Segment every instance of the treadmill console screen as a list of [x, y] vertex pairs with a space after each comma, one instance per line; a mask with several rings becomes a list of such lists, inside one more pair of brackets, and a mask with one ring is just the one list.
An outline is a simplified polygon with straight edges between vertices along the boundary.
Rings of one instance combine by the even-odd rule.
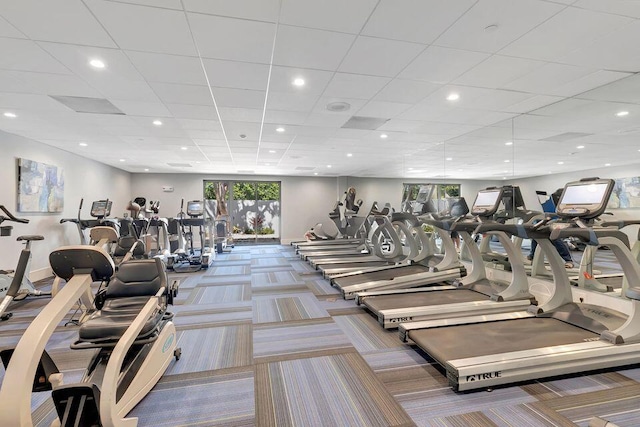
[[199, 200], [195, 200], [197, 201], [189, 201], [187, 204], [187, 214], [192, 217], [195, 217], [202, 216], [204, 212], [204, 209], [203, 202]]
[[431, 198], [431, 196], [433, 192], [433, 186], [428, 185], [430, 186], [421, 186], [415, 200], [415, 202], [420, 203], [427, 203]]
[[557, 207], [557, 215], [568, 217], [576, 217], [595, 218], [603, 213], [610, 197], [615, 183], [613, 180], [603, 179], [589, 181], [573, 182], [566, 185]]
[[92, 217], [99, 218], [104, 218], [109, 216], [111, 212], [112, 202], [105, 200], [99, 200], [92, 203], [91, 211], [90, 213]]
[[494, 189], [490, 190], [485, 190], [479, 191], [477, 195], [472, 208], [471, 213], [475, 215], [492, 215], [497, 208], [501, 199], [502, 191], [501, 189]]

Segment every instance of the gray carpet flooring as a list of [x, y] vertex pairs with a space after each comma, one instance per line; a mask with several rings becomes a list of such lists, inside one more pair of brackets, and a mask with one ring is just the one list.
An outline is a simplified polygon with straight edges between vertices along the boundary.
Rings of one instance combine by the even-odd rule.
[[[600, 416], [624, 426], [640, 426], [640, 368], [636, 367], [531, 382], [485, 391], [458, 394], [451, 390], [441, 370], [416, 348], [400, 342], [397, 331], [383, 330], [374, 318], [351, 301], [346, 301], [288, 245], [237, 246], [232, 253], [219, 255], [210, 270], [176, 276], [182, 281], [179, 295], [173, 308], [182, 358], [171, 364], [162, 379], [132, 412], [142, 426], [516, 426], [586, 426], [592, 416]], [[66, 383], [79, 379], [91, 355], [90, 351], [69, 350], [78, 328], [62, 322], [47, 347], [65, 374]], [[14, 318], [0, 325], [0, 347], [15, 345], [26, 326], [48, 300], [35, 298], [13, 306]], [[49, 393], [36, 393], [31, 400], [35, 425], [49, 425], [54, 415]], [[0, 367], [0, 380], [5, 372]]]

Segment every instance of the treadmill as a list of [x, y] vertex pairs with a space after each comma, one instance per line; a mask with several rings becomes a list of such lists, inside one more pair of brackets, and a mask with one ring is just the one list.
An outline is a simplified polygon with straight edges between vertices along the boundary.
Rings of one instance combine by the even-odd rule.
[[530, 293], [524, 265], [520, 258], [515, 255], [519, 250], [504, 232], [488, 230], [487, 234], [499, 238], [513, 263], [511, 281], [488, 280], [482, 255], [470, 234], [482, 223], [491, 221], [500, 203], [502, 189], [489, 188], [478, 193], [471, 211], [474, 217], [443, 220], [425, 220], [425, 222], [439, 229], [458, 232], [471, 256], [471, 269], [466, 277], [460, 280], [455, 280], [453, 286], [437, 286], [422, 288], [364, 292], [357, 294], [356, 301], [376, 316], [384, 328], [397, 328], [400, 322], [409, 322], [475, 315], [481, 315], [522, 310], [526, 311], [530, 305], [537, 304], [534, 296]]
[[[457, 391], [469, 390], [552, 376], [627, 365], [637, 362], [640, 355], [640, 266], [634, 259], [629, 249], [627, 236], [618, 229], [594, 227], [593, 220], [603, 213], [614, 186], [614, 180], [592, 178], [566, 184], [557, 211], [566, 228], [556, 228], [548, 220], [536, 225], [480, 225], [478, 232], [498, 229], [518, 236], [536, 239], [549, 260], [554, 276], [555, 291], [543, 308], [532, 307], [526, 312], [507, 313], [401, 324], [400, 335], [403, 341], [411, 340], [445, 369], [451, 386]], [[611, 248], [631, 285], [622, 291], [627, 299], [626, 314], [608, 307], [615, 299], [602, 296], [600, 305], [573, 302], [571, 286], [561, 258], [557, 253], [550, 240], [570, 236], [576, 237], [591, 245], [603, 244]]]
[[[386, 290], [440, 284], [445, 281], [460, 278], [466, 272], [465, 268], [460, 262], [453, 242], [449, 232], [442, 229], [436, 228], [436, 233], [441, 237], [444, 255], [432, 254], [418, 262], [407, 265], [398, 265], [382, 270], [341, 277], [335, 277], [331, 279], [331, 284], [340, 289], [344, 299], [354, 299], [357, 293], [374, 290]], [[429, 216], [420, 216], [420, 222], [432, 218]], [[468, 213], [467, 207], [464, 213]]]

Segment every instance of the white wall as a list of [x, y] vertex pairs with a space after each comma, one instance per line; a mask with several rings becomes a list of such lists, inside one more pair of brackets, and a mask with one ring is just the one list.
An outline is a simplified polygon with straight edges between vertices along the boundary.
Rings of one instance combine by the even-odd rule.
[[[145, 174], [140, 173], [132, 175], [131, 189], [132, 197], [145, 197], [149, 200], [160, 200], [160, 215], [169, 217], [174, 216], [179, 212], [181, 199], [190, 200], [203, 199], [203, 184], [204, 180], [265, 181], [281, 181], [281, 228], [282, 232], [281, 241], [286, 244], [294, 240], [300, 240], [310, 227], [319, 222], [328, 223], [328, 214], [338, 197], [337, 188], [337, 177], [301, 177], [279, 176], [237, 175], [166, 174]], [[163, 192], [163, 186], [170, 186], [174, 188], [174, 192]]]
[[[2, 224], [14, 226], [12, 236], [0, 238], [1, 268], [14, 269], [22, 246], [16, 240], [16, 236], [28, 234], [42, 234], [46, 240], [33, 243], [32, 279], [36, 280], [50, 275], [48, 255], [59, 246], [71, 244], [79, 244], [77, 230], [69, 224], [60, 225], [59, 220], [65, 217], [76, 217], [79, 200], [84, 197], [83, 219], [89, 217], [90, 201], [107, 198], [113, 201], [112, 217], [123, 211], [130, 198], [130, 174], [126, 172], [32, 140], [0, 131], [0, 167], [3, 183], [0, 187], [0, 204], [4, 205], [16, 216], [30, 219], [30, 224], [8, 223]], [[17, 158], [24, 158], [57, 166], [63, 168], [65, 184], [64, 195], [64, 210], [61, 214], [45, 213], [17, 213]]]

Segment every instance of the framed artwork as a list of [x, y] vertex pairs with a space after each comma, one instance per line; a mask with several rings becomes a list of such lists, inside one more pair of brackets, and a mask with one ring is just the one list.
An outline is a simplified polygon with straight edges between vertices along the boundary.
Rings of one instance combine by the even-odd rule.
[[616, 184], [608, 205], [609, 208], [616, 209], [636, 208], [640, 208], [640, 177], [631, 177], [627, 178], [619, 178], [615, 179]]
[[18, 212], [62, 212], [64, 203], [64, 183], [63, 168], [22, 158], [18, 158]]

